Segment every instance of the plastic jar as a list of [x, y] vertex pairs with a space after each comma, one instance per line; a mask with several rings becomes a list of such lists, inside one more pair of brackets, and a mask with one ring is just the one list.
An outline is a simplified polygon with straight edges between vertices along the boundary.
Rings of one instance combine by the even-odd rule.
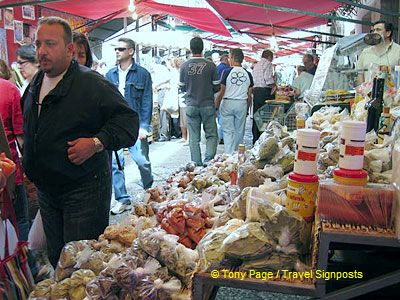
[[309, 107], [307, 103], [301, 103], [301, 102], [295, 104], [296, 118], [296, 128], [299, 129], [305, 128], [305, 122], [308, 117], [309, 113]]
[[318, 188], [318, 176], [315, 175], [311, 176], [301, 175], [294, 173], [290, 173], [288, 179], [287, 194], [287, 198], [285, 206], [288, 209], [296, 213], [303, 218], [307, 222], [311, 222], [314, 220], [314, 216], [315, 204], [317, 196]]
[[344, 121], [342, 124], [342, 129], [340, 139], [340, 149], [339, 166], [341, 169], [354, 170], [360, 170], [363, 168], [364, 154], [365, 141], [366, 133], [366, 122], [356, 121]]
[[355, 170], [335, 169], [333, 173], [333, 177], [335, 182], [339, 184], [348, 185], [363, 186], [367, 184], [368, 177], [368, 173], [364, 170]]
[[294, 173], [305, 175], [317, 175], [317, 164], [319, 149], [320, 136], [320, 132], [316, 130], [312, 129], [297, 129], [296, 144], [296, 148], [294, 168]]

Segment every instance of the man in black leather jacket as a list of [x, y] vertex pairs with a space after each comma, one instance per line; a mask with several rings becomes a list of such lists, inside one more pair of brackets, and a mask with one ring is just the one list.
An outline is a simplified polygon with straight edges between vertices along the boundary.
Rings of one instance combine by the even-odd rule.
[[130, 109], [116, 88], [99, 74], [73, 61], [73, 48], [71, 28], [65, 20], [55, 17], [40, 19], [36, 41], [37, 55], [41, 70], [36, 74], [24, 96], [23, 102], [25, 140], [23, 162], [26, 174], [37, 185], [39, 192], [39, 201], [48, 247], [49, 260], [56, 267], [61, 249], [67, 241], [98, 238], [108, 224], [111, 195], [111, 175], [107, 150], [115, 150], [135, 144], [138, 134], [139, 121], [137, 113]]

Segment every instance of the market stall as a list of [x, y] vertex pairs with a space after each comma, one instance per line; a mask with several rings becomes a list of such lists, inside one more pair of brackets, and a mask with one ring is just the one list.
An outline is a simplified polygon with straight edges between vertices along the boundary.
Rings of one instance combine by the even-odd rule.
[[[193, 289], [195, 299], [207, 299], [214, 286], [242, 287], [320, 297], [325, 294], [324, 282], [312, 274], [327, 271], [327, 247], [342, 238], [344, 242], [360, 244], [380, 244], [398, 247], [395, 223], [398, 219], [397, 198], [398, 191], [391, 184], [392, 156], [394, 145], [400, 129], [395, 128], [384, 144], [376, 145], [377, 135], [372, 132], [365, 137], [365, 122], [352, 121], [350, 116], [331, 107], [317, 112], [307, 121], [313, 129], [303, 129], [289, 134], [278, 122], [271, 122], [252, 149], [243, 149], [231, 156], [219, 155], [206, 167], [197, 167], [190, 163], [173, 173], [164, 184], [148, 190], [130, 214], [118, 224], [109, 226], [97, 240], [71, 242], [64, 247], [54, 278], [39, 283], [31, 295], [31, 299], [189, 299]], [[348, 168], [361, 176], [349, 177]], [[374, 186], [366, 181], [381, 183]], [[375, 289], [384, 286], [371, 284]], [[390, 283], [399, 282], [391, 277]], [[301, 277], [297, 274], [310, 274]], [[342, 144], [343, 140], [351, 142]]]

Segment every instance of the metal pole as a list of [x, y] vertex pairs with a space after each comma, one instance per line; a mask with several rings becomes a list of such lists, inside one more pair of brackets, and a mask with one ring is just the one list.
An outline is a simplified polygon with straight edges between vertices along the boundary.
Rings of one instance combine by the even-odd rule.
[[124, 33], [128, 32], [127, 31], [127, 17], [124, 17], [123, 19], [123, 23]]
[[[302, 38], [297, 38], [282, 36], [269, 34], [259, 33], [251, 32], [247, 32], [239, 31], [239, 33], [244, 33], [252, 35], [267, 36], [274, 36], [278, 38], [294, 40], [305, 41], [310, 42], [314, 42], [316, 41], [308, 39]], [[324, 44], [328, 44], [333, 45], [336, 43], [325, 41], [318, 41], [318, 43]]]
[[306, 32], [319, 35], [325, 35], [329, 36], [338, 37], [340, 38], [344, 36], [342, 35], [334, 34], [330, 33], [315, 31], [306, 29], [302, 29], [294, 27], [285, 26], [275, 25], [269, 24], [243, 20], [233, 19], [228, 18], [228, 19], [225, 20], [229, 22], [234, 22], [247, 24], [265, 26], [275, 28], [285, 29]]
[[307, 15], [320, 18], [336, 20], [353, 23], [366, 25], [371, 26], [372, 24], [371, 22], [352, 19], [350, 19], [334, 15], [328, 14], [323, 14], [291, 8], [279, 6], [270, 5], [266, 4], [262, 4], [250, 2], [239, 0], [221, 0], [219, 1], [224, 2], [236, 4], [255, 7], [262, 8], [266, 10], [274, 10], [283, 12], [299, 14], [303, 15]]
[[395, 12], [392, 12], [387, 10], [369, 6], [364, 4], [355, 2], [350, 0], [333, 0], [340, 3], [341, 3], [350, 5], [356, 7], [364, 9], [371, 11], [377, 12], [381, 14], [396, 17], [400, 17], [400, 14]]

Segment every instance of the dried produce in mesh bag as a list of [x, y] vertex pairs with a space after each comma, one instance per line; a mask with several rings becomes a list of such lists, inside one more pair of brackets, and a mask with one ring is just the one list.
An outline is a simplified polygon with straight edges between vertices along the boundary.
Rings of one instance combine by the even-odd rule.
[[260, 223], [251, 222], [243, 225], [234, 231], [225, 238], [222, 244], [222, 248], [227, 257], [236, 259], [249, 260], [258, 258], [266, 255], [270, 253], [275, 249], [276, 245], [275, 241], [263, 230]]
[[29, 296], [29, 299], [36, 299], [38, 300], [43, 298], [46, 299], [50, 299], [51, 291], [51, 290], [54, 284], [55, 286], [55, 281], [52, 279], [46, 279], [36, 284], [35, 288], [31, 293]]

